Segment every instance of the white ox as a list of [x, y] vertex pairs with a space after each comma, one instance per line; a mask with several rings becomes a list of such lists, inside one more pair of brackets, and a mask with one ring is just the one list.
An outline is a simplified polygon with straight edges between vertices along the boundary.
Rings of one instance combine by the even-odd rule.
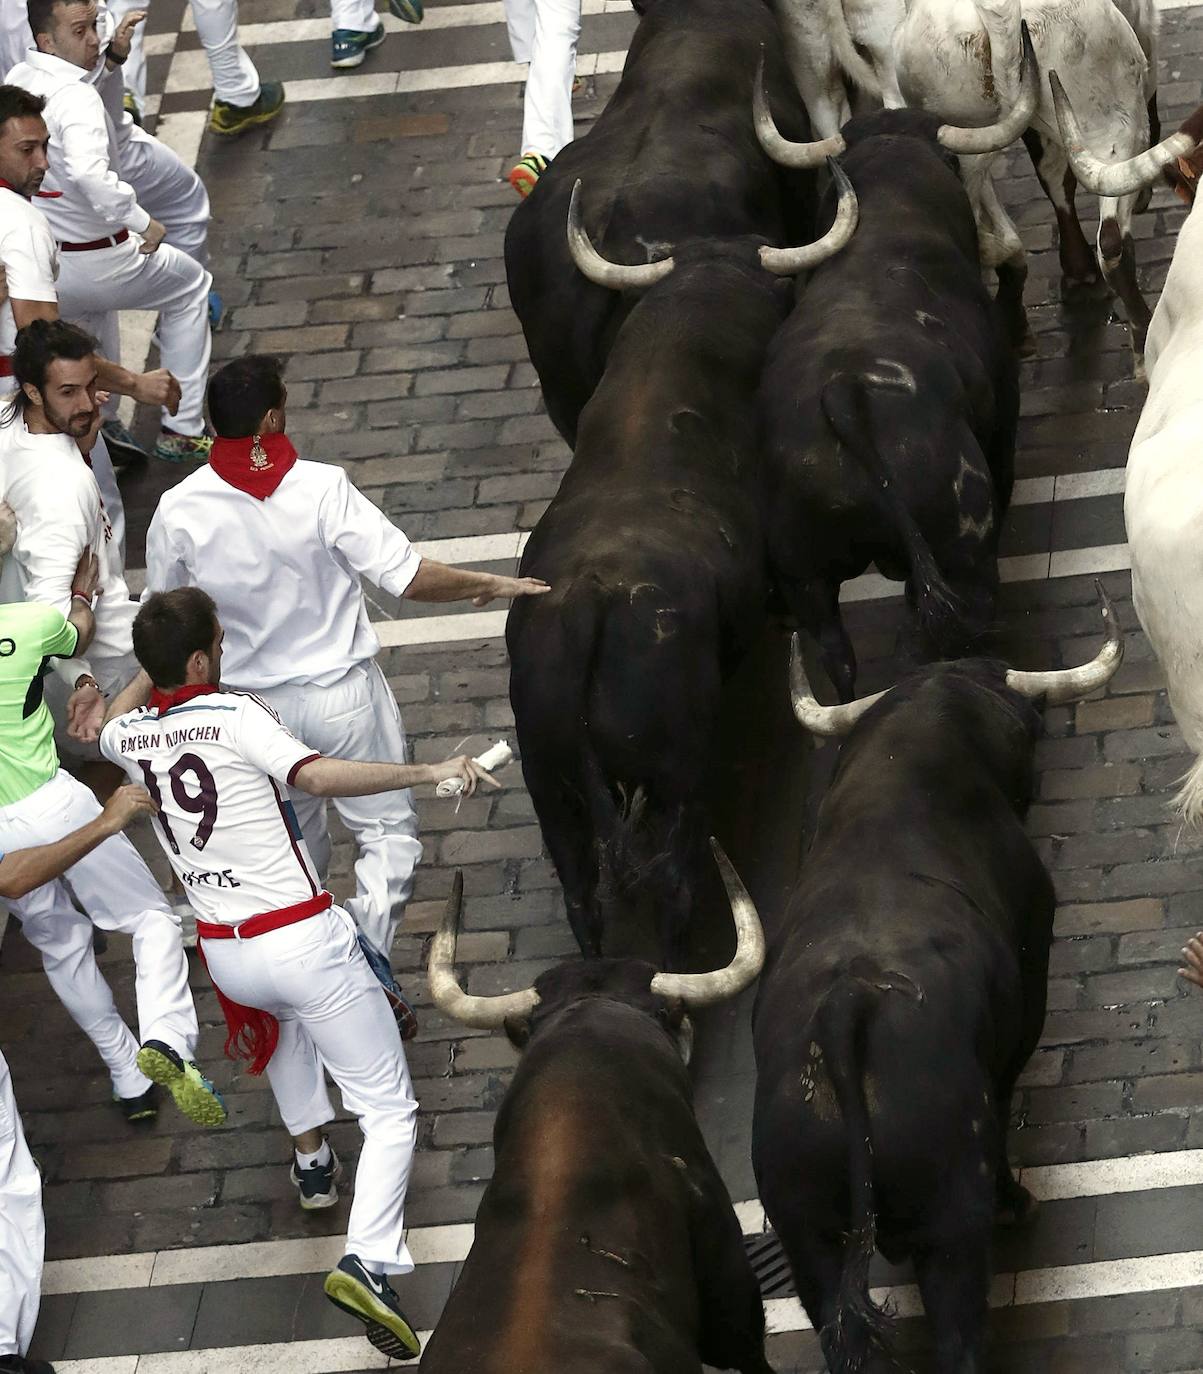
[[[1042, 74], [1040, 100], [1024, 140], [1057, 217], [1061, 271], [1071, 284], [1098, 280], [1094, 261], [1128, 313], [1133, 350], [1139, 362], [1150, 314], [1136, 280], [1131, 222], [1138, 196], [1102, 196], [1095, 256], [1087, 245], [1073, 205], [1076, 184], [1060, 138], [1047, 73], [1057, 69], [1085, 124], [1090, 145], [1110, 160], [1131, 158], [1148, 144], [1150, 102], [1155, 100], [1155, 74], [1147, 55], [1156, 52], [1157, 16], [1152, 0], [1123, 0], [1123, 11], [1109, 0], [1022, 0], [976, 0], [913, 0], [894, 38], [897, 79], [905, 101], [961, 125], [990, 123], [1013, 97], [1013, 74], [1018, 68], [1021, 17], [1027, 21]], [[962, 175], [975, 210], [984, 266], [997, 270], [1000, 296], [1017, 344], [1031, 343], [1022, 299], [1027, 267], [1020, 236], [998, 199], [990, 171], [996, 155], [962, 159]]]
[[[1199, 360], [1203, 355], [1203, 211], [1194, 208], [1181, 229], [1163, 290], [1148, 330], [1145, 359], [1150, 390], [1134, 435], [1127, 467], [1125, 522], [1131, 559], [1134, 602], [1138, 617], [1166, 674], [1171, 704], [1188, 745], [1199, 757], [1185, 779], [1175, 803], [1192, 828], [1203, 822], [1203, 393], [1199, 385]], [[1177, 132], [1143, 155], [1120, 165], [1094, 155], [1067, 101], [1058, 96], [1058, 114], [1074, 171], [1083, 185], [1101, 194], [1124, 194], [1151, 184], [1165, 167], [1185, 200], [1194, 200], [1194, 188], [1203, 165], [1203, 106]]]
[[893, 38], [906, 10], [905, 0], [771, 0], [782, 30], [786, 58], [806, 107], [815, 136], [821, 140], [835, 136], [852, 113], [849, 84], [889, 108], [900, 108], [904, 103], [894, 71]]

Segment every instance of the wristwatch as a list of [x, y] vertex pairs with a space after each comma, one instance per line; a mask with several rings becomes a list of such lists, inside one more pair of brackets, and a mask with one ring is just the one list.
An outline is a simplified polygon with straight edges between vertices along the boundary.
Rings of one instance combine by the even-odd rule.
[[92, 674], [88, 673], [83, 673], [75, 680], [74, 689], [78, 690], [86, 686], [90, 686], [94, 688], [99, 692], [101, 691], [99, 684]]

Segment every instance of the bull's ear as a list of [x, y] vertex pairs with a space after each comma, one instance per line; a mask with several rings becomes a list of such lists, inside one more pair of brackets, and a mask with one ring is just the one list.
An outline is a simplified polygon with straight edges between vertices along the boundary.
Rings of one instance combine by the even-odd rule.
[[531, 1022], [529, 1017], [518, 1017], [510, 1016], [505, 1019], [504, 1028], [508, 1038], [518, 1051], [524, 1049], [529, 1040], [531, 1032]]
[[656, 1014], [661, 1023], [674, 1034], [678, 1031], [684, 1019], [686, 1010], [684, 1002], [677, 998], [663, 999], [659, 1002]]

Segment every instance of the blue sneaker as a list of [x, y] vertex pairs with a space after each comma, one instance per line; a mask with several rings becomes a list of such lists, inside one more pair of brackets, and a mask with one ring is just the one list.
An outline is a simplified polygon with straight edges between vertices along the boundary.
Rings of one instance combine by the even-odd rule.
[[388, 0], [388, 8], [395, 17], [404, 22], [415, 24], [421, 23], [424, 17], [424, 11], [421, 0]]
[[331, 66], [340, 69], [354, 68], [362, 64], [366, 52], [380, 45], [384, 40], [386, 35], [383, 23], [379, 23], [374, 31], [369, 32], [341, 29], [335, 30], [332, 35], [332, 51]]
[[397, 1296], [384, 1276], [370, 1273], [355, 1255], [347, 1254], [326, 1277], [323, 1287], [326, 1295], [336, 1306], [364, 1323], [368, 1340], [377, 1349], [391, 1358], [405, 1360], [417, 1358], [421, 1351], [420, 1343], [413, 1327], [399, 1306]]
[[342, 1165], [331, 1147], [329, 1161], [325, 1164], [315, 1163], [305, 1168], [300, 1167], [294, 1152], [291, 1165], [290, 1180], [298, 1190], [300, 1206], [305, 1210], [319, 1210], [334, 1206], [338, 1200], [337, 1183], [342, 1174]]
[[224, 314], [224, 300], [217, 290], [211, 289], [208, 296], [208, 317], [211, 330], [218, 329]]

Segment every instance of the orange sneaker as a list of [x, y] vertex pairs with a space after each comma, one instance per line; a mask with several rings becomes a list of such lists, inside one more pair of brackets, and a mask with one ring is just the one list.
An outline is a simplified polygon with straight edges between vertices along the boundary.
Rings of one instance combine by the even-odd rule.
[[527, 153], [513, 166], [508, 174], [509, 183], [521, 198], [526, 198], [534, 188], [540, 176], [547, 168], [548, 160], [538, 153]]

